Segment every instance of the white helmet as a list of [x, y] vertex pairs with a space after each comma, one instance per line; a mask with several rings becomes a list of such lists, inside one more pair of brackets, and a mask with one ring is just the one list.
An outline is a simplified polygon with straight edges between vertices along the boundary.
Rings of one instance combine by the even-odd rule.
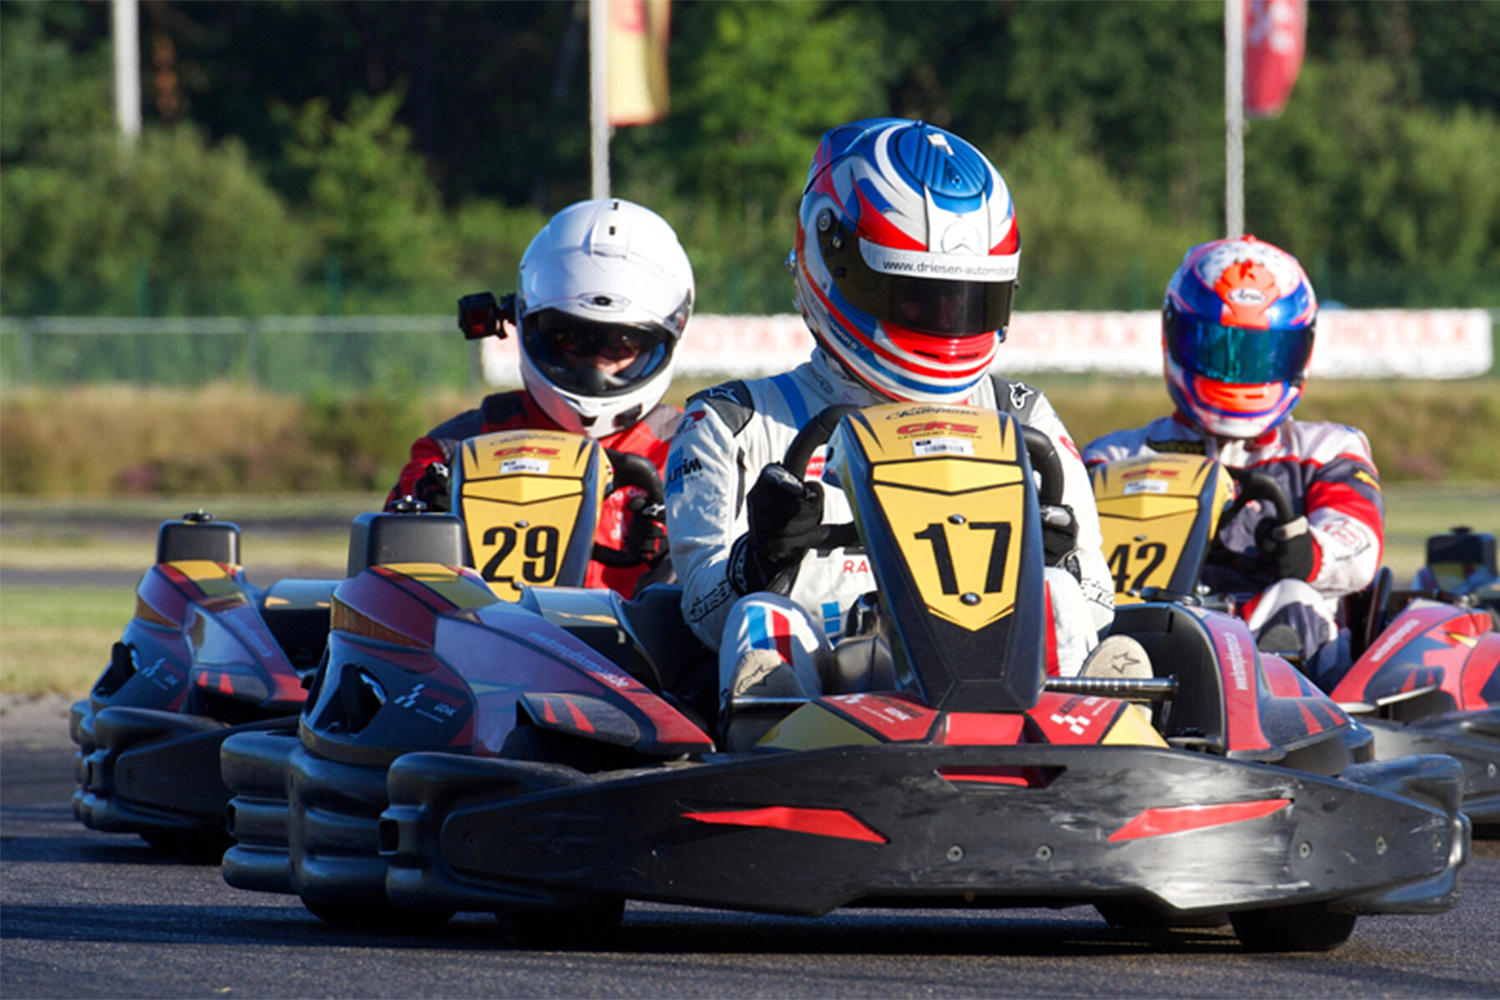
[[[660, 402], [671, 380], [676, 348], [693, 308], [694, 280], [690, 263], [672, 228], [655, 212], [621, 198], [582, 201], [558, 212], [530, 243], [521, 261], [516, 308], [521, 337], [521, 372], [524, 385], [543, 411], [563, 429], [600, 439], [629, 428]], [[562, 346], [575, 343], [639, 351], [635, 362], [613, 375], [593, 368], [571, 369], [562, 356]]]

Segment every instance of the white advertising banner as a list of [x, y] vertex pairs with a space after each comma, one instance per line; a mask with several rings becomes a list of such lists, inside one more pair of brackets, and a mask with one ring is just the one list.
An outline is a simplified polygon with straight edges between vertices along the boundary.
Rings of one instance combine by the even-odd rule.
[[[1322, 378], [1463, 378], [1486, 374], [1494, 363], [1490, 313], [1484, 310], [1328, 310], [1321, 311], [1310, 373]], [[1123, 312], [1017, 312], [1013, 317], [1006, 343], [1000, 348], [995, 369], [1012, 374], [1039, 372], [1094, 372], [1128, 375], [1157, 375], [1162, 365], [1159, 311]], [[678, 373], [695, 376], [753, 377], [786, 371], [806, 359], [814, 343], [799, 315], [693, 317], [678, 352]], [[520, 379], [514, 338], [501, 342], [492, 338], [483, 341], [482, 362], [485, 379], [493, 385], [518, 385]]]

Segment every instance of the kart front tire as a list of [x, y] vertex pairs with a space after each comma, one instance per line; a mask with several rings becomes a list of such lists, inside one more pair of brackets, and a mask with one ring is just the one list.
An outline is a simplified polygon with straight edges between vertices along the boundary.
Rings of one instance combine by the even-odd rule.
[[619, 935], [625, 906], [624, 898], [601, 902], [595, 905], [548, 908], [521, 908], [497, 911], [495, 915], [507, 940], [517, 947], [531, 949], [587, 949], [610, 943]]
[[346, 903], [308, 900], [303, 899], [303, 906], [321, 921], [335, 928], [355, 931], [397, 933], [424, 933], [437, 931], [453, 918], [454, 910], [410, 910], [399, 908], [389, 903]]
[[177, 860], [193, 864], [219, 864], [227, 850], [235, 844], [235, 840], [225, 831], [183, 830], [157, 830], [153, 831], [140, 831], [141, 838], [156, 851], [173, 856]]
[[1357, 922], [1357, 915], [1335, 912], [1322, 903], [1314, 903], [1230, 913], [1230, 921], [1239, 940], [1247, 950], [1258, 952], [1315, 952], [1332, 950], [1348, 940]]

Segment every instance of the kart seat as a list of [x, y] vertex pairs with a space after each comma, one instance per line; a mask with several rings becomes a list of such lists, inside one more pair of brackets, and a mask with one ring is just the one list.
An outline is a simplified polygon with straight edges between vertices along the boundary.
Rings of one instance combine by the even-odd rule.
[[313, 580], [283, 579], [273, 584], [261, 598], [259, 610], [268, 628], [293, 667], [299, 670], [310, 670], [316, 667], [326, 646], [331, 624], [331, 598], [339, 580]]
[[1148, 602], [1118, 606], [1111, 633], [1128, 635], [1141, 643], [1150, 659], [1154, 674], [1160, 677], [1177, 676], [1177, 694], [1158, 715], [1157, 727], [1169, 742], [1223, 753], [1226, 746], [1226, 729], [1224, 693], [1216, 654], [1209, 634], [1197, 618], [1180, 605]]

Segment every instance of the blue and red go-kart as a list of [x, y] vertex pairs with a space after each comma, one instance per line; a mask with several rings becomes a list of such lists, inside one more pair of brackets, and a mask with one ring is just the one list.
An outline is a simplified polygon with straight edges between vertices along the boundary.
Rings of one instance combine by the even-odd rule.
[[[298, 713], [336, 622], [334, 595], [342, 580], [281, 580], [264, 589], [249, 582], [240, 561], [240, 528], [200, 512], [160, 525], [156, 561], [137, 586], [136, 611], [88, 699], [73, 705], [71, 717], [79, 786], [73, 797], [74, 816], [94, 830], [136, 833], [157, 847], [191, 859], [218, 861], [233, 841], [226, 831], [226, 811], [232, 794], [221, 777], [220, 746], [235, 734], [255, 733], [283, 743], [295, 742]], [[531, 529], [523, 532], [426, 512], [421, 504], [407, 503], [399, 514], [361, 514], [352, 525], [348, 574], [352, 578], [421, 557], [455, 566], [471, 565], [477, 553], [485, 570], [478, 589], [514, 600], [521, 592], [510, 576], [536, 583], [582, 582], [590, 555], [622, 565], [634, 563], [634, 556], [593, 544], [600, 498], [608, 485], [636, 486], [659, 502], [660, 483], [653, 466], [641, 457], [592, 450], [586, 476], [527, 501]], [[498, 436], [496, 447], [518, 449], [509, 461], [525, 466], [542, 460], [525, 450], [578, 444], [569, 434], [550, 442], [515, 434]], [[509, 509], [498, 497], [482, 503], [496, 517]], [[481, 493], [495, 484], [476, 479], [471, 488]]]
[[[1445, 753], [1459, 760], [1464, 768], [1463, 807], [1481, 833], [1500, 833], [1500, 634], [1494, 629], [1495, 613], [1484, 604], [1495, 574], [1493, 537], [1461, 531], [1429, 540], [1429, 565], [1418, 576], [1417, 589], [1393, 592], [1391, 570], [1383, 567], [1369, 589], [1346, 600], [1340, 614], [1349, 632], [1351, 667], [1341, 674], [1318, 678], [1334, 701], [1374, 733], [1376, 758], [1385, 759], [1416, 753]], [[1199, 580], [1204, 566], [1210, 559], [1232, 564], [1235, 557], [1213, 541], [1227, 508], [1252, 502], [1271, 505], [1283, 521], [1297, 516], [1281, 484], [1262, 472], [1227, 468], [1203, 456], [1171, 454], [1137, 457], [1104, 464], [1094, 469], [1094, 489], [1105, 539], [1105, 552], [1116, 578], [1118, 606], [1148, 597], [1195, 601], [1232, 612], [1234, 595], [1209, 593]]]
[[[1459, 809], [1461, 766], [1443, 754], [1371, 761], [1371, 735], [1281, 659], [1260, 655], [1241, 621], [1200, 607], [1149, 602], [1122, 609], [1115, 628], [1143, 642], [1156, 675], [1146, 680], [1047, 679], [1040, 503], [1027, 436], [1010, 417], [981, 409], [894, 405], [844, 416], [828, 447], [827, 466], [848, 497], [879, 586], [858, 637], [839, 643], [840, 656], [881, 660], [889, 669], [840, 673], [894, 678], [887, 691], [849, 691], [804, 701], [734, 702], [733, 711], [783, 714], [751, 752], [716, 753], [701, 705], [675, 689], [703, 679], [704, 651], [691, 649], [672, 604], [537, 587], [516, 604], [437, 602], [409, 577], [355, 605], [352, 585], [329, 655], [299, 725], [307, 760], [286, 775], [292, 810], [254, 813], [250, 785], [231, 770], [257, 771], [256, 756], [224, 749], [240, 845], [226, 856], [226, 878], [288, 885], [316, 909], [386, 900], [417, 916], [493, 910], [516, 936], [582, 938], [616, 926], [628, 899], [810, 915], [849, 905], [1016, 906], [1093, 904], [1114, 921], [1179, 924], [1226, 917], [1250, 948], [1330, 948], [1347, 939], [1359, 914], [1435, 912], [1451, 907], [1470, 829]], [[823, 414], [793, 446], [787, 467], [799, 470], [839, 414]], [[1061, 477], [1038, 447], [1043, 498], [1056, 500]], [[361, 764], [384, 782], [349, 780]], [[442, 749], [400, 753], [416, 741]], [[268, 864], [252, 863], [265, 838]], [[384, 804], [372, 828], [365, 808]]]
[[[617, 699], [640, 723], [632, 738], [641, 748], [593, 742], [586, 745], [597, 765], [630, 763], [712, 747], [688, 717], [711, 708], [712, 672], [697, 671], [704, 652], [682, 625], [663, 638], [661, 623], [677, 621], [678, 590], [647, 586], [646, 596], [628, 603], [611, 591], [581, 589], [590, 557], [628, 566], [635, 557], [594, 543], [597, 511], [608, 484], [636, 487], [647, 505], [661, 505], [663, 488], [653, 465], [640, 456], [610, 452], [589, 439], [556, 431], [521, 430], [485, 434], [463, 442], [451, 472], [450, 501], [455, 514], [365, 514], [366, 531], [351, 540], [351, 574], [333, 590], [326, 655], [295, 727], [232, 734], [220, 751], [222, 778], [231, 796], [225, 814], [235, 843], [223, 856], [224, 879], [237, 888], [300, 895], [310, 910], [329, 922], [386, 925], [403, 917], [385, 901], [385, 864], [377, 852], [376, 825], [385, 805], [386, 767], [404, 752], [426, 749], [494, 756], [532, 732], [514, 733], [519, 698], [533, 690]], [[628, 665], [633, 675], [598, 657], [580, 638]], [[401, 558], [389, 558], [385, 537], [401, 538]], [[688, 673], [702, 677], [695, 709]], [[645, 579], [668, 573], [666, 561], [652, 568]]]
[[228, 795], [218, 772], [218, 746], [229, 732], [248, 729], [289, 729], [306, 696], [304, 686], [322, 654], [334, 581], [284, 580], [264, 589], [249, 583], [239, 560], [239, 527], [199, 511], [159, 526], [156, 562], [137, 584], [135, 612], [88, 698], [72, 706], [69, 731], [75, 744], [78, 787], [72, 798], [75, 817], [91, 829], [138, 834], [156, 847], [188, 857], [217, 860], [229, 842], [223, 826]]

